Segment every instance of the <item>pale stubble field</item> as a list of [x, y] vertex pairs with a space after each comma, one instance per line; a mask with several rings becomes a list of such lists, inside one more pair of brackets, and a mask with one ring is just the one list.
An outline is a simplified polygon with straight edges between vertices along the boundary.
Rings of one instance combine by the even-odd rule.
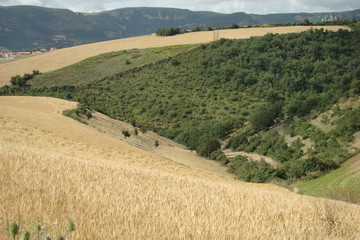
[[[6, 215], [15, 220], [20, 213], [23, 222], [28, 228], [40, 221], [44, 223], [48, 232], [58, 234], [65, 224], [68, 217], [73, 219], [77, 227], [74, 239], [358, 239], [360, 231], [360, 206], [345, 203], [299, 195], [270, 184], [249, 184], [196, 170], [162, 158], [131, 146], [85, 125], [61, 115], [62, 110], [75, 107], [75, 103], [49, 98], [23, 97], [0, 97], [0, 223], [3, 227]], [[0, 228], [0, 239], [5, 237], [4, 227]]]

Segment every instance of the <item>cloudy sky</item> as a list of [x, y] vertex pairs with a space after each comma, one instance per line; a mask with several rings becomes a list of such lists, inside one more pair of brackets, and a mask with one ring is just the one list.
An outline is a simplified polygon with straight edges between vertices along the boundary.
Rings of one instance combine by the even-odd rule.
[[80, 12], [96, 12], [126, 7], [169, 7], [187, 9], [198, 11], [212, 11], [225, 13], [240, 12], [264, 14], [269, 13], [307, 12], [321, 12], [342, 11], [360, 9], [360, 0], [0, 0], [0, 6], [23, 5], [32, 5], [55, 8], [65, 8]]

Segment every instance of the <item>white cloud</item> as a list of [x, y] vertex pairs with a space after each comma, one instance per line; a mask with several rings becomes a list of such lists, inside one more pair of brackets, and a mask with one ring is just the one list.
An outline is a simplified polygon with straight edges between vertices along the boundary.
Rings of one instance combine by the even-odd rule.
[[0, 5], [4, 6], [13, 5], [33, 5], [57, 8], [67, 8], [74, 11], [87, 12], [94, 12], [126, 7], [168, 7], [188, 9], [196, 11], [211, 11], [227, 13], [239, 12], [256, 13], [262, 14], [271, 13], [302, 12], [344, 11], [354, 9], [360, 9], [360, 0], [266, 0], [183, 0], [113, 0], [29, 0], [0, 0]]
[[0, 0], [0, 5], [5, 5], [3, 6], [12, 5], [32, 5], [41, 6], [42, 2], [41, 0]]

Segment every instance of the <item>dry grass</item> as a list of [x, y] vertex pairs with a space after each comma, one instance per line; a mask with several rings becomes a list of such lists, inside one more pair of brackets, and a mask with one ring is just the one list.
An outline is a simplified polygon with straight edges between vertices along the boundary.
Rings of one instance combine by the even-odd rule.
[[[356, 239], [360, 231], [360, 206], [298, 195], [272, 185], [262, 185], [248, 184], [198, 171], [135, 148], [61, 115], [62, 110], [75, 105], [62, 100], [46, 98], [16, 97], [0, 97], [0, 215], [2, 219], [1, 226], [6, 215], [13, 219], [20, 213], [24, 223], [46, 222], [48, 231], [57, 233], [68, 217], [72, 218], [77, 225], [76, 239]], [[4, 231], [1, 227], [0, 238], [4, 239]]]
[[335, 190], [330, 190], [328, 194], [331, 199], [336, 199], [351, 203], [360, 204], [360, 189], [355, 187], [349, 187], [347, 188]]
[[[131, 125], [121, 121], [113, 119], [103, 114], [96, 112], [92, 114], [93, 117], [85, 121], [92, 127], [115, 138], [122, 140], [131, 145], [144, 150], [155, 154], [166, 159], [191, 167], [191, 168], [200, 170], [223, 177], [233, 178], [233, 175], [227, 172], [227, 168], [221, 165], [217, 162], [208, 160], [200, 157], [193, 151], [187, 150], [186, 147], [171, 140], [161, 136], [151, 131], [147, 131], [144, 134], [140, 129], [137, 136], [134, 133], [135, 128]], [[122, 133], [124, 130], [129, 132], [132, 136], [125, 138]], [[157, 141], [160, 144], [157, 148], [154, 143]]]
[[[28, 58], [0, 65], [0, 86], [2, 86], [9, 83], [10, 77], [18, 74], [21, 75], [28, 73], [35, 69], [41, 72], [46, 72], [61, 68], [70, 65], [87, 58], [93, 56], [103, 53], [114, 51], [124, 50], [136, 48], [148, 48], [187, 44], [206, 43], [214, 40], [214, 32], [196, 32], [168, 37], [159, 37], [152, 35], [122, 39], [118, 40], [108, 41], [62, 49]], [[286, 33], [301, 32], [312, 28], [308, 26], [293, 26], [291, 27], [261, 28], [240, 29], [232, 30], [223, 30], [219, 31], [220, 38], [241, 39], [248, 38], [252, 36], [262, 36], [268, 33], [278, 33], [282, 34]], [[349, 28], [342, 26], [325, 26], [322, 28], [335, 31], [341, 28]], [[312, 27], [316, 29], [321, 27]]]

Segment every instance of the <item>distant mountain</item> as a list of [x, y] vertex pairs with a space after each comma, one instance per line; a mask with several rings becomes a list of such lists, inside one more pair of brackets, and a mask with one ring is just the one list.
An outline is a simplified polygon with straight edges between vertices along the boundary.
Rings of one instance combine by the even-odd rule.
[[12, 50], [56, 47], [60, 48], [100, 41], [116, 39], [153, 33], [159, 28], [174, 27], [179, 27], [185, 29], [190, 29], [196, 26], [210, 26], [215, 27], [228, 26], [234, 23], [239, 25], [279, 23], [279, 22], [288, 23], [303, 22], [306, 18], [313, 22], [341, 19], [360, 19], [360, 10], [337, 13], [300, 13], [260, 15], [248, 14], [241, 12], [229, 14], [223, 14], [211, 12], [196, 12], [188, 10], [165, 8], [126, 8], [96, 13], [79, 13], [64, 9], [56, 9], [28, 6], [13, 6], [11, 7], [0, 7], [0, 48], [6, 48]]

